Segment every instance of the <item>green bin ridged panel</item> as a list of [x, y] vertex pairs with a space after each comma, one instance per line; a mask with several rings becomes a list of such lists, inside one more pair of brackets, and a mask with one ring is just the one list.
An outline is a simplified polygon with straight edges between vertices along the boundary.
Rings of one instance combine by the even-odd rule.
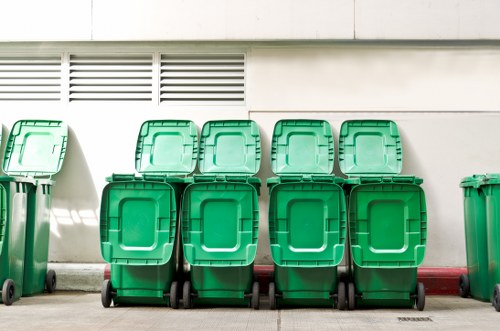
[[321, 120], [280, 120], [275, 124], [272, 141], [271, 152], [271, 163], [273, 172], [278, 175], [295, 174], [329, 174], [333, 171], [334, 161], [334, 143], [330, 125], [327, 121]]
[[423, 262], [426, 247], [427, 231], [426, 209], [424, 192], [420, 186], [412, 184], [363, 184], [354, 187], [350, 194], [349, 217], [351, 251], [354, 263], [363, 267], [381, 268], [416, 267]]
[[198, 136], [197, 129], [194, 123], [190, 121], [170, 120], [151, 120], [143, 123], [140, 130], [137, 141], [136, 154], [136, 169], [139, 173], [148, 174], [186, 175], [193, 172], [196, 165], [198, 154]]
[[402, 149], [399, 132], [395, 122], [387, 120], [351, 120], [343, 122], [340, 132], [339, 139], [339, 163], [342, 172], [347, 175], [396, 175], [400, 173], [402, 168]]
[[183, 247], [186, 259], [191, 265], [200, 266], [247, 266], [255, 260], [258, 235], [259, 216], [257, 192], [252, 185], [245, 183], [217, 182], [208, 183], [195, 183], [188, 186], [185, 191], [183, 199], [182, 226]]
[[472, 297], [480, 300], [487, 301], [492, 297], [492, 292], [493, 285], [490, 281], [488, 261], [488, 239], [486, 215], [486, 197], [481, 186], [484, 176], [474, 176], [462, 180], [460, 185], [464, 190], [464, 222], [466, 246], [467, 267], [470, 284], [470, 290]]
[[261, 155], [260, 136], [258, 126], [254, 121], [248, 120], [227, 120], [225, 121], [210, 121], [205, 124], [202, 129], [200, 140], [199, 168], [201, 173], [206, 174], [239, 174], [254, 175], [259, 171]]
[[489, 181], [487, 185], [481, 186], [485, 196], [486, 204], [486, 220], [488, 251], [488, 258], [490, 285], [490, 294], [492, 295], [495, 284], [500, 284], [500, 241], [497, 236], [500, 232], [500, 175], [495, 174], [487, 176], [493, 180]]
[[276, 185], [272, 189], [270, 194], [269, 223], [269, 231], [272, 257], [275, 263], [280, 266], [298, 266], [302, 267], [335, 266], [341, 262], [344, 254], [346, 231], [346, 215], [344, 194], [341, 187], [335, 184], [321, 183], [285, 183]]
[[175, 193], [171, 185], [166, 183], [142, 181], [132, 181], [130, 182], [119, 182], [109, 183], [103, 190], [101, 205], [100, 230], [101, 236], [101, 250], [104, 260], [110, 263], [130, 265], [157, 265], [167, 263], [171, 257], [175, 242], [177, 210], [176, 206]]
[[62, 166], [66, 150], [68, 131], [67, 125], [61, 121], [35, 120], [22, 120], [15, 123], [11, 131], [6, 146], [3, 164], [4, 171], [10, 175], [33, 176], [47, 176], [52, 175], [58, 172]]

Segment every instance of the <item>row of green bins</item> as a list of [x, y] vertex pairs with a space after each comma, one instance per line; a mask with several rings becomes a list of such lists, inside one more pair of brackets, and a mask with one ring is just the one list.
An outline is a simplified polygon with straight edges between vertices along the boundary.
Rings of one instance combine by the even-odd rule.
[[339, 142], [339, 158], [341, 171], [348, 176], [345, 183], [348, 205], [349, 239], [352, 262], [350, 273], [353, 281], [348, 284], [347, 294], [349, 308], [369, 306], [396, 307], [412, 307], [416, 305], [417, 309], [423, 310], [425, 303], [425, 290], [422, 283], [417, 283], [417, 268], [423, 261], [425, 253], [427, 232], [426, 207], [424, 192], [420, 185], [424, 180], [411, 176], [400, 176], [402, 165], [402, 147], [397, 126], [394, 122], [386, 120], [353, 120], [342, 123]]
[[484, 301], [491, 301], [496, 310], [500, 312], [500, 244], [497, 236], [500, 231], [500, 174], [487, 174], [467, 177], [462, 180], [460, 185], [464, 190], [464, 217], [468, 275], [461, 275], [459, 287], [461, 296], [466, 297], [470, 295], [476, 299]]
[[101, 252], [104, 260], [110, 264], [110, 279], [103, 282], [101, 293], [101, 302], [104, 307], [121, 304], [149, 304], [170, 305], [173, 309], [178, 307], [180, 295], [179, 279], [182, 272], [182, 262], [179, 235], [178, 217], [181, 199], [184, 189], [191, 179], [186, 177], [194, 171], [198, 155], [198, 135], [196, 127], [192, 121], [170, 120], [154, 120], [144, 122], [138, 135], [135, 159], [136, 171], [143, 176], [115, 174], [109, 178], [102, 194], [100, 217], [100, 230]]
[[280, 120], [275, 125], [272, 139], [271, 160], [272, 170], [278, 177], [268, 179], [267, 184], [270, 193], [269, 210], [269, 230], [271, 254], [274, 262], [274, 278], [269, 285], [269, 304], [271, 309], [275, 309], [279, 306], [336, 306], [340, 309], [346, 308], [346, 290], [344, 282], [338, 282], [337, 267], [342, 260], [344, 254], [346, 234], [346, 210], [344, 194], [340, 184], [343, 180], [331, 175], [334, 164], [334, 145], [331, 128], [328, 122], [321, 120]]
[[65, 156], [67, 139], [67, 127], [62, 121], [28, 120], [21, 120], [14, 124], [7, 142], [3, 163], [3, 169], [9, 176], [0, 177], [0, 201], [1, 207], [0, 222], [0, 280], [2, 284], [2, 302], [8, 306], [21, 296], [29, 296], [47, 291], [51, 292], [55, 290], [56, 282], [55, 272], [47, 269], [50, 228], [50, 212], [52, 197], [52, 187], [55, 183], [50, 178], [60, 170]]
[[259, 219], [258, 197], [261, 183], [259, 179], [251, 176], [257, 173], [260, 166], [261, 151], [259, 130], [255, 122], [247, 120], [229, 120], [225, 121], [208, 121], [202, 128], [200, 142], [199, 168], [201, 175], [194, 175], [194, 182], [187, 187], [184, 194], [182, 208], [182, 237], [185, 258], [190, 268], [187, 278], [183, 286], [183, 308], [191, 308], [195, 305], [238, 305], [259, 308], [259, 284], [254, 280], [253, 269], [258, 237]]

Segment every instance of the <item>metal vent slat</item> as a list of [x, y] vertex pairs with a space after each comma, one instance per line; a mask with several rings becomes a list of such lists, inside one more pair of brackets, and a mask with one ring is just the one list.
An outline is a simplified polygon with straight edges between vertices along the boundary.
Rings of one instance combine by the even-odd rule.
[[49, 56], [14, 56], [0, 56], [0, 101], [17, 101], [60, 100], [61, 91], [61, 58], [59, 55]]
[[70, 55], [70, 101], [152, 101], [153, 71], [153, 62], [151, 54], [115, 54], [108, 55], [105, 54], [101, 55]]
[[179, 104], [181, 102], [199, 104], [206, 102], [210, 103], [238, 105], [244, 104], [245, 98], [245, 54], [162, 54], [160, 68], [160, 102]]

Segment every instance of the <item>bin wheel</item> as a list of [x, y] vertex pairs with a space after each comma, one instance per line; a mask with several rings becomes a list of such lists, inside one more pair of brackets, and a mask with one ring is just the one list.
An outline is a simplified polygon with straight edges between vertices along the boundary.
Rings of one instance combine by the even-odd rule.
[[496, 284], [494, 288], [493, 299], [493, 305], [496, 311], [499, 312], [500, 312], [500, 284]]
[[46, 289], [48, 293], [53, 293], [56, 289], [57, 281], [56, 274], [54, 270], [51, 269], [47, 271], [45, 282]]
[[191, 288], [191, 284], [190, 281], [185, 281], [183, 287], [183, 305], [184, 309], [188, 309], [192, 308], [193, 304], [192, 306]]
[[179, 305], [178, 284], [177, 281], [173, 281], [171, 285], [169, 299], [170, 297], [170, 307], [174, 309], [176, 309], [180, 306]]
[[344, 282], [340, 282], [338, 283], [337, 296], [337, 308], [340, 310], [345, 310], [346, 308], [346, 287]]
[[348, 309], [350, 310], [354, 310], [356, 305], [355, 288], [354, 283], [350, 282], [349, 284], [348, 282], [348, 291], [347, 289], [348, 295]]
[[470, 296], [470, 282], [468, 276], [464, 274], [461, 274], [459, 278], [459, 294], [462, 298], [466, 298]]
[[2, 299], [3, 303], [7, 306], [9, 306], [14, 302], [15, 292], [15, 285], [13, 280], [12, 279], [8, 279], [3, 283], [2, 292]]
[[252, 291], [251, 304], [251, 308], [258, 310], [260, 305], [260, 289], [259, 282], [255, 281], [254, 283], [253, 281]]
[[274, 282], [270, 282], [269, 285], [268, 296], [269, 294], [269, 307], [271, 310], [275, 310], [277, 307], [277, 300], [276, 295], [275, 284]]
[[102, 285], [101, 292], [101, 302], [103, 307], [105, 308], [109, 308], [111, 304], [112, 300], [111, 289], [112, 289], [111, 282], [108, 280], [104, 280]]
[[425, 288], [423, 283], [418, 283], [417, 286], [417, 293], [416, 302], [416, 307], [419, 311], [423, 311], [425, 306]]

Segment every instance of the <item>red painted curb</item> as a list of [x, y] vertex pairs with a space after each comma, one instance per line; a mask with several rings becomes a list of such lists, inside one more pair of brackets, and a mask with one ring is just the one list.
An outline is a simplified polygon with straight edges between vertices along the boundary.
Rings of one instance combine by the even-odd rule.
[[[460, 274], [467, 274], [467, 268], [438, 268], [424, 267], [418, 269], [418, 282], [423, 282], [426, 290], [426, 295], [458, 295], [458, 281]], [[274, 271], [274, 267], [269, 265], [259, 265], [254, 267], [254, 274], [260, 285], [260, 289], [261, 293], [267, 293], [268, 289], [268, 285]], [[104, 271], [104, 279], [110, 279], [110, 266], [107, 264]]]

